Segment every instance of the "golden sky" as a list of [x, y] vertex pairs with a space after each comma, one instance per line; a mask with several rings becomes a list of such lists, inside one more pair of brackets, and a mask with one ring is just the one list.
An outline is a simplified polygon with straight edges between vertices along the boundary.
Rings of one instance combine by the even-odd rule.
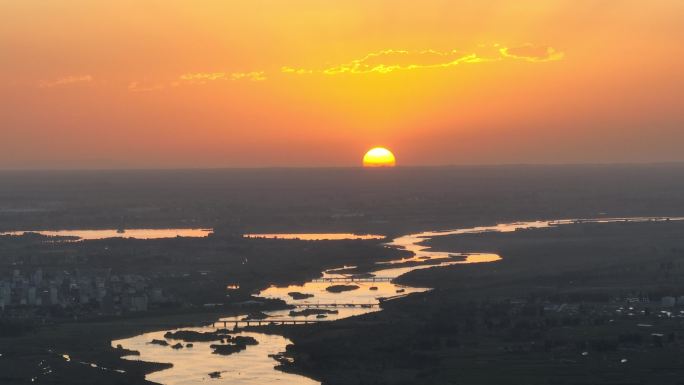
[[342, 166], [359, 165], [366, 150], [379, 145], [393, 149], [399, 165], [683, 161], [684, 157], [684, 1], [497, 0], [342, 0], [204, 0], [115, 0], [0, 0], [0, 168]]

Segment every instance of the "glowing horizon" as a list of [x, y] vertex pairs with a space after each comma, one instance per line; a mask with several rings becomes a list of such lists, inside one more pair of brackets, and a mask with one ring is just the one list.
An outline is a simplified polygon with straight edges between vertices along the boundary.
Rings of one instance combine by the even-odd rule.
[[401, 154], [402, 165], [643, 162], [684, 161], [680, 144], [684, 142], [684, 74], [683, 23], [684, 3], [674, 0], [655, 0], [647, 5], [630, 1], [610, 4], [597, 0], [578, 3], [559, 0], [468, 2], [429, 0], [421, 3], [353, 0], [336, 3], [303, 0], [209, 1], [202, 4], [184, 0], [171, 0], [163, 3], [123, 0], [118, 2], [10, 0], [1, 4], [0, 45], [4, 56], [0, 64], [0, 168], [138, 168], [309, 166], [354, 166], [371, 143], [381, 143]]

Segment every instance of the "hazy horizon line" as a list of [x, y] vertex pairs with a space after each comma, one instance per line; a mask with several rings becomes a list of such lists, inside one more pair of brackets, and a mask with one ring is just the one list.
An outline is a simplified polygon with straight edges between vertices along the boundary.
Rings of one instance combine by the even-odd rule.
[[210, 171], [233, 170], [314, 170], [337, 169], [380, 170], [434, 168], [480, 168], [533, 167], [606, 167], [629, 166], [684, 166], [684, 160], [677, 161], [631, 162], [584, 162], [552, 163], [489, 163], [455, 164], [413, 165], [397, 165], [393, 167], [374, 167], [352, 166], [222, 166], [212, 167], [208, 166], [188, 167], [104, 167], [82, 168], [74, 167], [46, 168], [38, 167], [16, 168], [6, 168], [0, 167], [0, 172], [100, 172], [123, 171]]

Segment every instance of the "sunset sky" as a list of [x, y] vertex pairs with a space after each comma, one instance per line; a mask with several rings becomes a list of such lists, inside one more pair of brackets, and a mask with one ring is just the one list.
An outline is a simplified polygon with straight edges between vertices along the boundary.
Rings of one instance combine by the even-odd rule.
[[621, 1], [369, 0], [247, 0], [243, 1], [119, 0], [0, 0], [0, 168], [126, 168], [308, 166], [358, 166], [366, 150], [382, 145], [394, 151], [399, 165], [532, 163], [651, 162], [684, 161], [684, 0]]

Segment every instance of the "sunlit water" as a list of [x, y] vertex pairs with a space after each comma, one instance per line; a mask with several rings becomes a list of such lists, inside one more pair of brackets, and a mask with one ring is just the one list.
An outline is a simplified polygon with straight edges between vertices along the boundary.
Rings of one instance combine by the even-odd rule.
[[14, 235], [19, 236], [25, 233], [35, 233], [47, 236], [70, 237], [76, 237], [82, 240], [95, 240], [112, 238], [156, 239], [182, 237], [206, 237], [213, 232], [209, 229], [189, 229], [124, 229], [120, 230], [114, 229], [90, 230], [49, 230], [27, 231], [15, 231], [0, 233], [0, 235]]
[[[241, 333], [256, 338], [260, 344], [248, 347], [244, 351], [228, 356], [214, 355], [209, 347], [210, 343], [194, 343], [194, 348], [175, 350], [169, 347], [149, 344], [152, 339], [163, 339], [165, 330], [111, 342], [113, 346], [120, 344], [125, 348], [139, 351], [141, 355], [126, 357], [127, 359], [169, 363], [173, 364], [172, 368], [149, 374], [146, 379], [163, 384], [191, 384], [206, 381], [218, 384], [237, 384], [252, 385], [274, 383], [298, 385], [303, 384], [317, 384], [317, 382], [303, 376], [281, 372], [274, 369], [276, 362], [269, 355], [284, 352], [289, 341], [281, 336], [250, 332]], [[376, 268], [371, 271], [372, 276], [383, 278], [396, 278], [412, 270], [460, 264], [494, 262], [501, 259], [500, 255], [489, 253], [431, 252], [422, 242], [438, 236], [496, 232], [511, 232], [522, 229], [537, 229], [577, 223], [598, 223], [684, 220], [684, 218], [639, 218], [570, 219], [566, 220], [520, 222], [445, 231], [432, 231], [406, 235], [394, 239], [386, 245], [411, 252], [414, 256], [376, 264]], [[381, 310], [378, 306], [366, 307], [377, 303], [384, 299], [430, 290], [426, 288], [406, 287], [390, 282], [323, 282], [313, 280], [302, 285], [292, 285], [285, 287], [269, 287], [257, 294], [262, 297], [283, 299], [290, 304], [357, 304], [365, 307], [337, 308], [339, 314], [327, 314], [324, 320], [329, 321]], [[272, 319], [323, 320], [313, 316], [289, 316], [289, 310], [264, 312]], [[345, 266], [335, 269], [331, 269], [322, 273], [323, 278], [350, 278], [345, 272], [354, 266]], [[358, 289], [332, 294], [325, 288], [335, 284], [356, 285]], [[287, 234], [288, 238], [309, 239], [347, 239], [343, 238], [314, 238], [314, 234]], [[296, 300], [289, 296], [290, 291], [313, 295], [309, 298]], [[235, 317], [227, 317], [220, 320], [233, 321], [244, 319], [245, 315]], [[187, 330], [214, 331], [214, 327], [209, 326], [202, 328], [192, 328]], [[209, 372], [221, 372], [221, 378], [209, 378]], [[179, 341], [169, 340], [170, 345]], [[278, 234], [278, 238], [284, 238], [282, 234]]]
[[[310, 385], [319, 383], [305, 377], [274, 370], [275, 361], [268, 356], [285, 351], [285, 346], [291, 342], [280, 335], [270, 335], [259, 333], [244, 332], [237, 335], [250, 336], [256, 338], [260, 344], [251, 346], [241, 352], [228, 356], [213, 354], [210, 345], [220, 343], [216, 341], [212, 342], [193, 342], [193, 348], [173, 349], [169, 346], [163, 346], [147, 343], [154, 339], [164, 339], [165, 330], [140, 335], [132, 338], [111, 342], [115, 346], [120, 343], [126, 348], [139, 351], [141, 360], [168, 363], [173, 363], [173, 368], [152, 373], [146, 376], [147, 380], [163, 384], [192, 384], [206, 382], [218, 384], [276, 384]], [[187, 328], [184, 330], [211, 331], [216, 329], [208, 327], [206, 328]], [[220, 378], [212, 378], [208, 375], [213, 372], [220, 372]], [[185, 345], [185, 341], [173, 340], [168, 340], [171, 345], [180, 342]], [[137, 359], [134, 355], [129, 359]]]
[[382, 239], [386, 237], [382, 235], [366, 234], [340, 233], [261, 233], [259, 234], [245, 234], [244, 237], [249, 238], [285, 239], [295, 240], [294, 239], [310, 241], [329, 240], [363, 240]]

